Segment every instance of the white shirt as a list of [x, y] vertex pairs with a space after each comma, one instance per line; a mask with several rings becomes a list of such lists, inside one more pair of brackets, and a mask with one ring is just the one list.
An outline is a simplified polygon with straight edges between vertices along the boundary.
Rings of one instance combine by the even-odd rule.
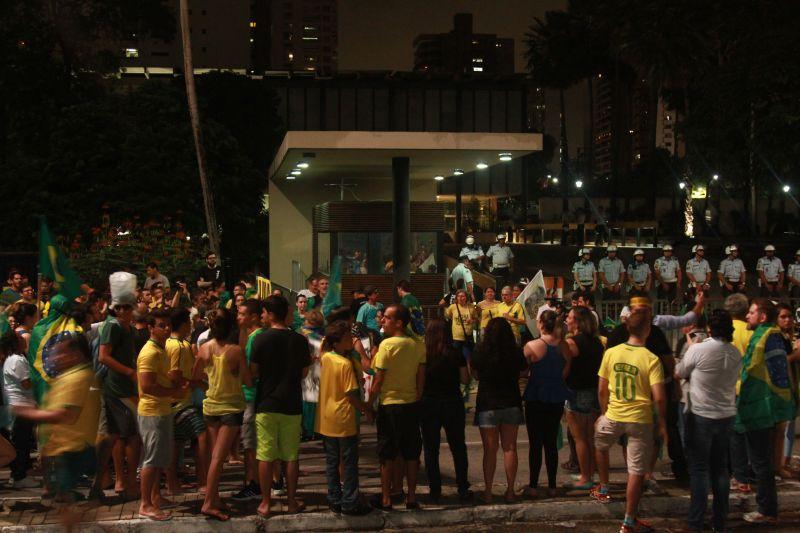
[[764, 256], [759, 259], [757, 265], [757, 271], [763, 271], [766, 281], [772, 283], [779, 281], [779, 274], [785, 271], [784, 270], [781, 259], [774, 256], [772, 257]]
[[537, 322], [539, 320], [541, 316], [544, 312], [549, 310], [554, 312], [557, 311], [557, 307], [551, 307], [546, 301], [546, 303], [539, 307], [539, 308], [536, 315]]
[[698, 284], [703, 284], [709, 281], [710, 277], [709, 275], [712, 271], [708, 262], [705, 258], [699, 260], [695, 257], [688, 260], [686, 264], [686, 273], [691, 273]]
[[36, 406], [32, 388], [26, 389], [22, 387], [22, 381], [26, 380], [30, 380], [30, 366], [26, 357], [21, 354], [11, 354], [6, 359], [3, 365], [3, 396], [5, 405]]
[[473, 246], [466, 246], [462, 248], [460, 252], [459, 257], [466, 256], [472, 261], [477, 260], [484, 256], [482, 248], [480, 245], [475, 245]]
[[161, 283], [163, 289], [170, 289], [170, 284], [168, 278], [160, 273], [154, 278], [150, 278], [152, 277], [147, 276], [144, 283], [144, 289], [148, 290], [156, 283]]
[[682, 378], [687, 380], [689, 388], [687, 410], [699, 416], [712, 419], [724, 419], [737, 415], [736, 400], [736, 383], [739, 377], [742, 365], [741, 353], [730, 343], [714, 338], [710, 338], [691, 346], [676, 367], [676, 373]]
[[463, 263], [459, 263], [453, 270], [451, 274], [451, 278], [453, 285], [457, 287], [460, 279], [464, 279], [464, 288], [466, 289], [469, 283], [473, 283], [473, 277], [470, 269], [466, 267]]
[[659, 273], [662, 279], [665, 283], [672, 283], [677, 282], [677, 273], [680, 269], [679, 261], [673, 256], [668, 257], [663, 256], [656, 259], [654, 265], [654, 270]]
[[737, 282], [741, 281], [741, 276], [743, 272], [746, 272], [745, 266], [740, 258], [733, 258], [729, 257], [722, 260], [718, 269], [718, 273], [722, 274], [723, 278], [728, 281]]

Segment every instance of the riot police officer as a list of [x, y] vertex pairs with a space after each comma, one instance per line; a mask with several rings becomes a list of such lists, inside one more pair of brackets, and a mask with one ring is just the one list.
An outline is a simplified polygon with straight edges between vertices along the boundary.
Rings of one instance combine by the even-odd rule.
[[726, 258], [721, 261], [717, 275], [722, 287], [723, 296], [727, 296], [734, 293], [744, 293], [745, 289], [746, 275], [746, 269], [741, 259], [740, 259], [737, 245], [733, 244], [727, 248], [728, 253]]
[[652, 283], [652, 278], [650, 266], [644, 260], [644, 251], [638, 248], [634, 253], [634, 261], [627, 267], [628, 292], [629, 296], [648, 296]]
[[602, 289], [602, 295], [603, 299], [622, 299], [622, 293], [621, 289], [624, 283], [626, 273], [623, 262], [617, 256], [617, 245], [609, 245], [607, 248], [607, 257], [602, 258], [598, 264], [598, 274]]
[[667, 243], [662, 249], [663, 253], [662, 257], [657, 258], [654, 264], [654, 273], [657, 283], [657, 293], [659, 299], [666, 299], [670, 301], [677, 299], [678, 293], [678, 288], [681, 284], [682, 278], [682, 272], [679, 261], [673, 254], [673, 247]]
[[764, 247], [765, 255], [758, 260], [756, 269], [759, 275], [761, 286], [761, 296], [770, 297], [776, 298], [780, 297], [780, 292], [784, 279], [784, 269], [781, 259], [775, 256], [775, 247], [771, 244]]
[[711, 270], [708, 261], [704, 258], [705, 250], [703, 245], [696, 245], [691, 249], [695, 256], [687, 261], [686, 266], [686, 274], [689, 281], [689, 292], [694, 295], [698, 289], [706, 293], [710, 290]]
[[589, 292], [595, 291], [597, 287], [597, 273], [595, 265], [590, 259], [591, 251], [587, 248], [583, 248], [578, 252], [579, 260], [574, 263], [572, 270], [574, 281], [574, 288]]

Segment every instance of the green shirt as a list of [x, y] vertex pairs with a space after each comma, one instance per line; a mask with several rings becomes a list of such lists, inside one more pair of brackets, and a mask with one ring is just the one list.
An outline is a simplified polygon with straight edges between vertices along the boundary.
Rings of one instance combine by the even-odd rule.
[[[101, 326], [99, 345], [110, 345], [112, 358], [128, 368], [135, 370], [136, 366], [134, 343], [134, 335], [130, 327], [124, 329], [114, 316], [108, 316]], [[137, 395], [137, 385], [130, 377], [116, 372], [109, 368], [107, 376], [103, 379], [103, 393], [118, 398], [129, 398]]]
[[[249, 366], [251, 360], [251, 356], [253, 341], [256, 336], [264, 330], [262, 328], [258, 328], [248, 335], [245, 348], [246, 360]], [[250, 403], [255, 401], [256, 393], [256, 379], [253, 375], [253, 387], [247, 387], [246, 385], [242, 384], [245, 400]]]

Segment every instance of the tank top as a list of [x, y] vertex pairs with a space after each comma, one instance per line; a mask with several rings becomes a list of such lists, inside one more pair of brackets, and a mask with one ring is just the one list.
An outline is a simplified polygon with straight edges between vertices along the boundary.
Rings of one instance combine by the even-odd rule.
[[566, 362], [558, 347], [546, 343], [546, 353], [542, 359], [530, 364], [530, 376], [524, 394], [524, 401], [536, 401], [544, 403], [564, 403], [569, 396], [562, 374]]
[[208, 388], [203, 405], [204, 414], [210, 416], [219, 416], [244, 412], [246, 405], [240, 375], [233, 375], [226, 360], [226, 348], [217, 353], [212, 353], [205, 369], [208, 377]]
[[577, 347], [579, 355], [571, 360], [570, 372], [566, 380], [566, 384], [570, 389], [575, 390], [597, 389], [598, 385], [598, 372], [603, 358], [604, 348], [600, 339], [583, 333], [571, 337]]

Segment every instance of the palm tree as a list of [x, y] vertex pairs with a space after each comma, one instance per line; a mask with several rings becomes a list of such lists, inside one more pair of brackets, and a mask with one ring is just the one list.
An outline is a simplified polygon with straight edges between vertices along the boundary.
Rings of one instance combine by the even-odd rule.
[[221, 259], [220, 250], [220, 239], [215, 214], [213, 197], [208, 172], [196, 92], [193, 66], [188, 7], [188, 0], [180, 0], [180, 20], [184, 65], [184, 74], [190, 118], [195, 144], [199, 175], [201, 186], [210, 250]]

